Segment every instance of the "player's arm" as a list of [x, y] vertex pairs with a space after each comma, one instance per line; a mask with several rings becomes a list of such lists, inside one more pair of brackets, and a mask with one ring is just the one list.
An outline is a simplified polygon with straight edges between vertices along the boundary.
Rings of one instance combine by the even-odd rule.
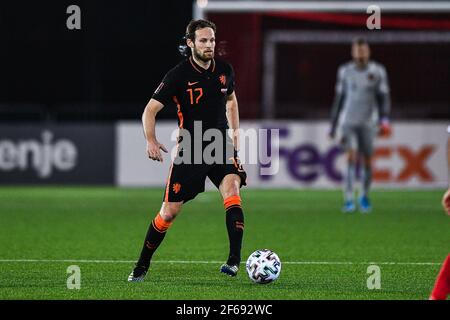
[[386, 136], [390, 135], [391, 130], [389, 117], [390, 115], [391, 105], [390, 92], [387, 74], [385, 68], [381, 66], [380, 73], [380, 80], [377, 89], [377, 103], [379, 118], [379, 132], [381, 136]]
[[442, 200], [442, 205], [445, 211], [449, 216], [450, 214], [450, 187], [444, 194]]
[[335, 87], [335, 95], [332, 107], [331, 114], [331, 124], [329, 134], [330, 138], [334, 138], [336, 131], [337, 125], [339, 118], [343, 105], [345, 97], [344, 88], [344, 70], [341, 66], [338, 70], [336, 86]]
[[152, 98], [148, 103], [143, 112], [142, 119], [144, 134], [147, 143], [146, 150], [147, 148], [147, 153], [150, 159], [163, 162], [163, 158], [160, 151], [161, 150], [167, 153], [167, 150], [164, 145], [160, 144], [157, 140], [155, 131], [156, 117], [157, 113], [165, 106], [162, 103]]
[[[442, 199], [442, 204], [444, 209], [449, 216], [450, 214], [450, 186], [447, 191], [445, 193]], [[450, 175], [450, 136], [447, 141], [447, 161], [448, 171]], [[450, 135], [450, 126], [448, 126], [447, 130]]]
[[229, 95], [228, 94], [226, 105], [226, 114], [229, 126], [231, 130], [231, 134], [233, 141], [233, 145], [238, 152], [239, 148], [239, 114], [238, 103], [236, 95], [234, 91]]

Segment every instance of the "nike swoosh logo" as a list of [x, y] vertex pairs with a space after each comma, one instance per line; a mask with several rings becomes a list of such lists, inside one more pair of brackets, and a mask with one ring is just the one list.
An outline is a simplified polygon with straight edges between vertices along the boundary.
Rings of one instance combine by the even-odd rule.
[[196, 84], [200, 82], [198, 81], [196, 82], [188, 82], [188, 86], [191, 86]]

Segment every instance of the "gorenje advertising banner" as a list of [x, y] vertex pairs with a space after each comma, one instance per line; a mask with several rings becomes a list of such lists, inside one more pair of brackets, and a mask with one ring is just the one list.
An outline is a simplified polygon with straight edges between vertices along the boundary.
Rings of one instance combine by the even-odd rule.
[[[259, 188], [334, 188], [340, 186], [345, 168], [345, 154], [338, 142], [339, 136], [334, 140], [328, 138], [329, 123], [325, 122], [304, 122], [286, 121], [250, 122], [242, 121], [241, 126], [241, 140], [240, 159], [248, 175], [248, 187]], [[446, 152], [448, 134], [446, 130], [448, 124], [444, 122], [394, 122], [392, 135], [387, 138], [376, 138], [373, 162], [373, 177], [374, 187], [391, 188], [425, 188], [446, 187], [448, 183]], [[118, 123], [117, 132], [117, 184], [121, 186], [163, 186], [166, 181], [171, 162], [170, 152], [176, 149], [177, 126], [175, 122], [157, 122], [157, 139], [169, 149], [169, 154], [164, 154], [164, 163], [152, 161], [148, 158], [145, 150], [146, 146], [141, 124], [137, 122]], [[207, 181], [207, 187], [212, 185]]]
[[68, 124], [62, 125], [5, 125], [1, 124], [0, 129], [0, 184], [113, 184], [115, 171], [115, 134], [114, 125], [93, 124], [85, 125]]

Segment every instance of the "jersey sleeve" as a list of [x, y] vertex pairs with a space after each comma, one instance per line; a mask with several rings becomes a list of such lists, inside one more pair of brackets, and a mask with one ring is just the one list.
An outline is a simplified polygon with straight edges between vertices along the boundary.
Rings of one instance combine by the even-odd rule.
[[339, 95], [343, 94], [344, 92], [344, 79], [345, 67], [343, 66], [341, 66], [338, 68], [337, 77], [335, 88], [335, 93]]
[[334, 135], [334, 133], [336, 129], [339, 117], [342, 110], [345, 95], [344, 92], [344, 66], [339, 66], [337, 74], [337, 78], [335, 88], [335, 96], [331, 112], [331, 131]]
[[176, 87], [175, 74], [173, 71], [169, 71], [164, 77], [163, 79], [159, 85], [156, 89], [152, 96], [152, 98], [160, 102], [164, 105], [170, 104], [173, 100], [173, 96], [175, 96], [176, 92]]
[[390, 90], [389, 89], [389, 84], [386, 69], [382, 66], [379, 67], [380, 79], [378, 85], [378, 89], [379, 93], [384, 94], [388, 94]]
[[378, 84], [377, 91], [376, 96], [377, 94], [378, 105], [379, 119], [380, 121], [387, 120], [389, 116], [391, 108], [390, 92], [387, 74], [386, 69], [380, 65], [379, 67], [380, 79]]
[[229, 80], [227, 90], [227, 95], [231, 95], [234, 91], [235, 87], [235, 76], [233, 68], [230, 64], [229, 66], [230, 69], [229, 74]]

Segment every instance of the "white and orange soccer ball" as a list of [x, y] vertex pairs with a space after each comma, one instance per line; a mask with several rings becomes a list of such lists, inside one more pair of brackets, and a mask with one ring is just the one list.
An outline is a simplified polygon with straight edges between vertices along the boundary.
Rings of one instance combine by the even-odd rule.
[[262, 250], [257, 250], [251, 254], [247, 260], [246, 265], [246, 270], [250, 279], [254, 282], [260, 284], [266, 284], [272, 282], [278, 278], [281, 272], [281, 261], [276, 253], [268, 249], [260, 249]]

